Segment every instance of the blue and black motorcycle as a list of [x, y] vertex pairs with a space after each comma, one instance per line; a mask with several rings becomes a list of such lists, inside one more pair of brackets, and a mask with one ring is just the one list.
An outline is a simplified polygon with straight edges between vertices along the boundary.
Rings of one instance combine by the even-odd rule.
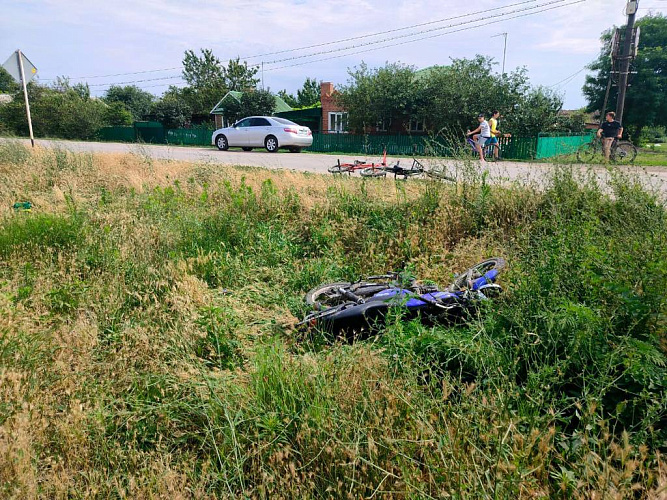
[[479, 305], [480, 301], [496, 296], [502, 292], [502, 288], [495, 282], [499, 273], [506, 265], [503, 258], [491, 258], [479, 263], [456, 276], [454, 282], [442, 291], [438, 286], [421, 284], [412, 278], [406, 279], [399, 273], [391, 273], [384, 275], [367, 277], [355, 282], [338, 282], [321, 285], [308, 292], [305, 298], [307, 304], [313, 307], [315, 311], [307, 315], [299, 325], [308, 328], [315, 328], [339, 335], [356, 338], [375, 332], [390, 309], [399, 308], [407, 319], [418, 317], [428, 322], [455, 322], [464, 318], [467, 313]]

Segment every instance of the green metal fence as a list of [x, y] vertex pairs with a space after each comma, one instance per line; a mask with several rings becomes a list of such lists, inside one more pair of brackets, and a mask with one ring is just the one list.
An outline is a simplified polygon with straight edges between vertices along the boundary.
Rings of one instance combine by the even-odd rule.
[[[314, 152], [332, 152], [359, 155], [381, 156], [385, 147], [389, 156], [452, 156], [461, 152], [468, 153], [468, 147], [462, 139], [459, 144], [446, 143], [433, 139], [428, 136], [392, 135], [360, 135], [336, 133], [328, 134], [317, 134], [313, 135], [313, 145], [307, 149]], [[213, 130], [203, 128], [166, 130], [152, 123], [137, 122], [133, 127], [106, 127], [100, 130], [99, 139], [107, 141], [134, 142], [138, 140], [144, 142], [199, 146], [210, 146]], [[540, 136], [540, 138], [526, 138], [516, 137], [499, 139], [503, 157], [507, 159], [534, 159], [542, 141], [542, 153], [546, 155], [555, 148], [545, 145], [553, 138], [555, 143], [565, 142], [558, 138]], [[582, 141], [573, 136], [565, 138], [577, 148]], [[541, 159], [550, 156], [536, 156]]]
[[101, 128], [98, 132], [98, 138], [103, 141], [118, 142], [136, 142], [137, 138], [136, 131], [133, 126], [111, 126]]
[[146, 143], [163, 144], [165, 143], [165, 131], [164, 127], [160, 122], [148, 121], [134, 122], [134, 127], [136, 131], [137, 138]]
[[[381, 155], [385, 147], [389, 155], [396, 156], [425, 156], [429, 155], [446, 156], [451, 156], [461, 151], [467, 153], [468, 146], [463, 140], [458, 144], [446, 144], [438, 140], [434, 140], [427, 136], [389, 135], [378, 136], [343, 134], [313, 134], [313, 144], [308, 150], [316, 152], [337, 152], [354, 154]], [[534, 158], [537, 145], [537, 138], [501, 138], [500, 142], [504, 158], [513, 159], [529, 159]]]
[[552, 134], [540, 133], [537, 140], [537, 145], [535, 159], [544, 159], [558, 156], [571, 154], [575, 153], [578, 147], [592, 140], [593, 133], [584, 135], [578, 134]]
[[213, 130], [201, 128], [199, 129], [170, 129], [166, 131], [166, 140], [168, 144], [189, 145], [195, 145], [202, 146], [211, 145], [211, 138]]

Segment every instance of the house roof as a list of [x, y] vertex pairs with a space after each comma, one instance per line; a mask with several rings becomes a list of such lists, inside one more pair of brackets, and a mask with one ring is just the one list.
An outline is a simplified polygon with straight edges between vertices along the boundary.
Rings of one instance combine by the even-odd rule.
[[309, 107], [298, 109], [290, 110], [292, 111], [276, 112], [275, 114], [280, 117], [292, 120], [296, 120], [308, 118], [314, 118], [321, 119], [322, 113], [322, 109], [321, 105], [316, 107]]
[[[239, 102], [243, 96], [243, 92], [237, 91], [229, 91], [214, 107], [209, 114], [220, 115], [224, 114], [224, 102], [229, 99], [234, 99]], [[275, 102], [275, 106], [274, 113], [277, 113], [291, 111], [292, 109], [283, 99], [276, 95], [274, 95]]]

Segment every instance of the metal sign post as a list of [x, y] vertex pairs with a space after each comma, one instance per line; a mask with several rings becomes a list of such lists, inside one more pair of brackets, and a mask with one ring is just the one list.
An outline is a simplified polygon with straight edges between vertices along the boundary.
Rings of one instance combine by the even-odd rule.
[[[17, 82], [22, 84], [26, 108], [27, 117], [30, 136], [32, 147], [35, 146], [30, 109], [27, 89], [27, 85], [35, 76], [37, 72], [37, 68], [31, 63], [19, 49], [2, 65]], [[26, 78], [25, 69], [27, 67], [30, 73]]]

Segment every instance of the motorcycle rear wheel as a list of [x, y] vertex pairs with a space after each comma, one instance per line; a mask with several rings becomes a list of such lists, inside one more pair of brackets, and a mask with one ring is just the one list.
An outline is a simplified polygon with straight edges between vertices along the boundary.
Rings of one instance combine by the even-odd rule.
[[494, 257], [481, 262], [467, 269], [458, 275], [452, 284], [446, 289], [449, 291], [458, 291], [467, 288], [469, 282], [474, 280], [482, 276], [486, 273], [494, 269], [498, 271], [505, 267], [506, 263], [504, 259], [498, 257]]
[[352, 284], [349, 282], [335, 282], [321, 285], [310, 290], [305, 296], [305, 302], [309, 305], [330, 306], [337, 305], [341, 299], [345, 300], [343, 296], [337, 291], [340, 288], [349, 288]]

